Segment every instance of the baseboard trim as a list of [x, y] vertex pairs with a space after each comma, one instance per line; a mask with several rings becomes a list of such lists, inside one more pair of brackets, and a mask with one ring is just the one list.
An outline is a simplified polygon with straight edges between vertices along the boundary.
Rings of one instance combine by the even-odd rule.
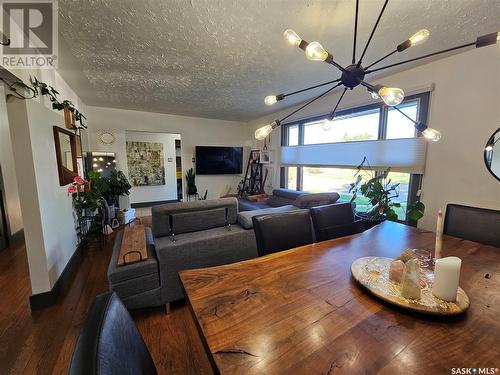
[[9, 240], [9, 244], [12, 244], [19, 241], [24, 240], [24, 228], [22, 228], [10, 236]]
[[51, 306], [55, 304], [58, 296], [63, 287], [68, 281], [73, 273], [77, 259], [81, 253], [82, 246], [79, 245], [75, 251], [66, 265], [63, 271], [59, 277], [50, 291], [45, 292], [36, 294], [32, 294], [29, 299], [31, 310], [39, 310]]
[[131, 206], [132, 208], [136, 208], [151, 207], [157, 205], [169, 203], [179, 202], [179, 200], [167, 200], [163, 201], [158, 201], [146, 202], [132, 203]]

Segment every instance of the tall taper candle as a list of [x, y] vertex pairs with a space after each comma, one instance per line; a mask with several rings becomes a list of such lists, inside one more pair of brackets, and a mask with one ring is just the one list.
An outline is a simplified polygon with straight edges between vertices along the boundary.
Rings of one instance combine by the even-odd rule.
[[442, 246], [443, 224], [443, 214], [441, 210], [439, 210], [437, 216], [436, 234], [435, 245], [435, 253], [434, 258], [437, 259], [441, 258], [442, 254]]
[[433, 295], [445, 301], [454, 302], [456, 299], [459, 282], [461, 263], [461, 259], [457, 257], [445, 257], [447, 258], [436, 259], [434, 271], [434, 281], [432, 291]]

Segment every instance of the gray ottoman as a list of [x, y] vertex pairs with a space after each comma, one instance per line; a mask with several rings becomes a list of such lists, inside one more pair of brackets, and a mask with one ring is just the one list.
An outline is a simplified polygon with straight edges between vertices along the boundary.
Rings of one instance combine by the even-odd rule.
[[161, 305], [159, 269], [154, 244], [151, 228], [147, 227], [145, 231], [148, 259], [144, 261], [118, 266], [117, 260], [124, 234], [123, 230], [117, 233], [113, 249], [111, 260], [109, 264], [107, 273], [109, 285], [109, 289], [117, 293], [127, 308], [131, 309], [136, 308], [148, 307]]

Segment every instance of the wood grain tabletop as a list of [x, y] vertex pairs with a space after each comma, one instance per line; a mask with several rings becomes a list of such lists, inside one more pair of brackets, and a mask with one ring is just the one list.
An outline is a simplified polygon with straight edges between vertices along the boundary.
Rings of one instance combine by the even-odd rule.
[[350, 276], [350, 265], [355, 259], [365, 256], [395, 257], [406, 248], [418, 248], [433, 251], [435, 237], [433, 233], [396, 223], [386, 222], [361, 234], [313, 244], [255, 259], [219, 267], [182, 271], [180, 277], [193, 315], [215, 373], [228, 374], [377, 374], [451, 374], [457, 368], [486, 368], [499, 375], [500, 358], [500, 249], [444, 235], [443, 256], [453, 255], [462, 258], [460, 285], [467, 293], [471, 301], [470, 309], [464, 314], [456, 317], [436, 317], [421, 315], [397, 308], [378, 299], [365, 290]]

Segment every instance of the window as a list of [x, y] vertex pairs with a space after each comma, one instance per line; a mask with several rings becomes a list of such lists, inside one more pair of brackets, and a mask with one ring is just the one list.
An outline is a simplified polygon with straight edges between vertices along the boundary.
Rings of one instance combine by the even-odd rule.
[[[413, 123], [407, 118], [402, 114], [393, 108], [389, 108], [387, 118], [386, 139], [408, 138], [412, 138], [416, 136], [416, 131]], [[418, 101], [412, 101], [399, 106], [399, 109], [412, 119], [417, 120], [418, 105]]]
[[[333, 121], [329, 121], [325, 115], [302, 120], [291, 124], [283, 125], [282, 136], [282, 146], [292, 146], [388, 139], [413, 138], [418, 136], [413, 123], [398, 111], [380, 102], [370, 105], [339, 112], [337, 116]], [[347, 168], [325, 167], [316, 167], [308, 165], [299, 165], [283, 168], [281, 186], [291, 189], [312, 192], [328, 192], [335, 191], [339, 193], [342, 201], [349, 201], [352, 196], [349, 192], [350, 185], [355, 179], [356, 170]], [[392, 183], [399, 183], [399, 196], [392, 201], [401, 203], [401, 207], [395, 208], [399, 220], [405, 221], [408, 204], [416, 202], [421, 180], [421, 175], [413, 175], [408, 173], [390, 172], [388, 176]], [[429, 98], [429, 93], [417, 94], [409, 97], [397, 107], [408, 116], [416, 121], [426, 122]], [[355, 201], [357, 211], [365, 211], [371, 206], [368, 200], [363, 197], [357, 197]]]
[[410, 183], [411, 175], [407, 173], [389, 172], [387, 179], [392, 184], [399, 183], [398, 190], [399, 188], [399, 196], [393, 199], [393, 202], [397, 202], [401, 203], [401, 207], [393, 207], [397, 215], [399, 220], [404, 221], [406, 220], [406, 213], [409, 200]]
[[[325, 115], [307, 119], [294, 123], [282, 125], [283, 129], [282, 146], [292, 146], [316, 144], [386, 139], [412, 138], [418, 135], [412, 122], [397, 110], [382, 103], [370, 105], [337, 112], [336, 118], [330, 122]], [[416, 121], [426, 122], [429, 97], [429, 92], [408, 97], [398, 108], [408, 116]]]
[[[340, 196], [340, 201], [350, 201], [352, 197], [352, 193], [349, 192], [350, 184], [355, 181], [357, 169], [323, 167], [304, 167], [302, 169], [302, 190], [313, 193], [324, 192], [338, 192]], [[370, 207], [369, 200], [364, 197], [357, 197], [355, 201], [356, 205], [356, 210], [361, 211], [365, 211]]]
[[291, 146], [295, 146], [299, 144], [299, 126], [297, 123], [296, 125], [292, 125], [288, 127], [288, 132], [287, 137], [288, 135], [288, 140], [287, 145]]
[[297, 176], [298, 178], [297, 173], [298, 167], [287, 167], [285, 173], [286, 177], [286, 181], [285, 188], [293, 190], [297, 190], [298, 188], [297, 183], [298, 181]]
[[343, 142], [369, 140], [378, 140], [380, 112], [380, 108], [370, 110], [338, 117], [331, 121], [324, 119], [304, 124], [304, 140], [303, 144], [313, 144]]

